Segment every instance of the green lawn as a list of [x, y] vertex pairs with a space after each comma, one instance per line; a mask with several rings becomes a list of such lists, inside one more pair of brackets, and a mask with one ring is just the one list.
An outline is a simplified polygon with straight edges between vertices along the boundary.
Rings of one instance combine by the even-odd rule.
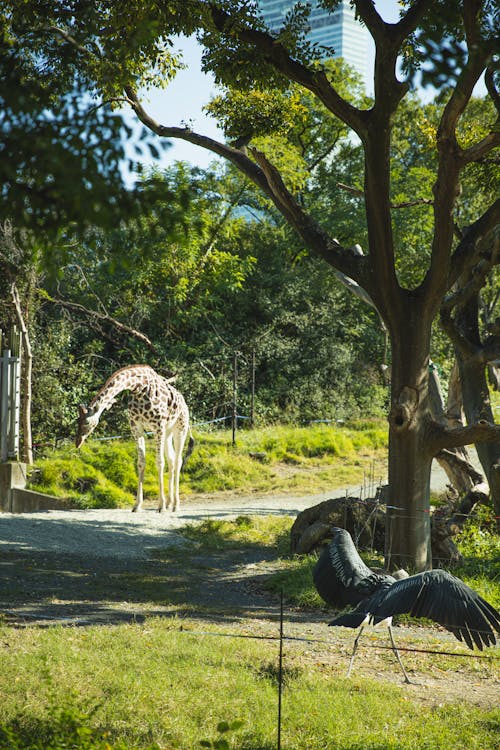
[[[363, 422], [344, 427], [317, 425], [306, 427], [276, 427], [239, 432], [235, 447], [231, 442], [231, 435], [227, 432], [197, 432], [195, 449], [181, 476], [181, 496], [194, 497], [201, 494], [224, 493], [247, 495], [254, 493], [298, 493], [309, 494], [370, 481], [375, 484], [386, 475], [387, 429], [385, 423]], [[30, 485], [35, 489], [66, 499], [78, 507], [126, 507], [134, 503], [137, 485], [135, 444], [131, 441], [105, 441], [91, 440], [79, 450], [69, 445], [56, 450], [37, 460]], [[153, 444], [148, 440], [147, 462], [144, 497], [157, 500], [158, 490]]]
[[[0, 748], [7, 750], [61, 750], [175, 748], [196, 749], [204, 739], [212, 747], [231, 747], [252, 750], [276, 748], [277, 725], [277, 642], [230, 637], [235, 628], [153, 619], [142, 625], [135, 624], [110, 627], [27, 629], [0, 628], [2, 659], [0, 694], [3, 708], [0, 729]], [[282, 728], [282, 747], [290, 750], [415, 750], [425, 747], [434, 750], [485, 750], [494, 747], [499, 727], [500, 711], [475, 707], [464, 699], [459, 702], [422, 701], [418, 691], [374, 679], [344, 678], [345, 659], [327, 668], [304, 657], [286, 644]], [[222, 735], [216, 730], [220, 722], [241, 721], [240, 727]], [[225, 737], [227, 744], [213, 744]]]

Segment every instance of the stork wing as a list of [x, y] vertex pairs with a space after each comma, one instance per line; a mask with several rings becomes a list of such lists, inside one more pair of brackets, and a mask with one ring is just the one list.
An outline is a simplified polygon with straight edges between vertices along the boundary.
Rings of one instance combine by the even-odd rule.
[[396, 582], [386, 590], [377, 592], [361, 605], [366, 612], [370, 612], [375, 624], [392, 615], [407, 613], [415, 617], [425, 617], [438, 623], [454, 634], [460, 641], [464, 640], [468, 647], [472, 649], [474, 644], [481, 650], [486, 646], [495, 645], [495, 631], [500, 633], [500, 614], [477, 593], [460, 580], [442, 569], [424, 572]]
[[379, 576], [366, 566], [359, 555], [348, 531], [341, 528], [334, 528], [332, 541], [321, 555], [313, 570], [313, 580], [316, 588], [321, 597], [329, 604], [336, 607], [354, 606], [373, 593], [384, 581], [388, 580], [392, 583], [394, 579], [389, 576]]

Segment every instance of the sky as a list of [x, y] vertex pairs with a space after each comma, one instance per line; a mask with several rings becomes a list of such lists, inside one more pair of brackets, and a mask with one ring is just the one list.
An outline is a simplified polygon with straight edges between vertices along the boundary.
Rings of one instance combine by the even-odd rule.
[[[166, 89], [146, 92], [139, 92], [145, 109], [161, 124], [168, 126], [179, 126], [186, 122], [191, 122], [193, 130], [216, 139], [223, 140], [223, 134], [217, 127], [215, 121], [204, 113], [202, 108], [216, 92], [213, 78], [201, 72], [201, 49], [194, 37], [181, 37], [173, 48], [182, 51], [187, 68], [179, 72], [174, 80]], [[127, 150], [130, 158], [141, 161], [146, 167], [154, 163], [163, 169], [177, 160], [187, 161], [202, 168], [208, 167], [215, 157], [212, 153], [200, 147], [184, 142], [179, 139], [173, 139], [169, 148], [164, 151], [160, 161], [155, 161], [147, 153], [142, 157], [137, 156], [131, 147]], [[376, 6], [385, 21], [393, 22], [398, 20], [398, 0], [376, 0]], [[124, 109], [122, 113], [132, 127], [137, 121], [130, 110]], [[373, 64], [373, 47], [368, 59], [368, 69]]]

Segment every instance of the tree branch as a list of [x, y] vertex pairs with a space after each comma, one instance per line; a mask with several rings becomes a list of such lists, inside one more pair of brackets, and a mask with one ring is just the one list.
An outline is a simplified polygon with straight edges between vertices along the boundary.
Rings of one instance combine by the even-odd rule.
[[442, 326], [457, 349], [461, 350], [465, 356], [481, 357], [486, 362], [486, 352], [484, 346], [478, 346], [462, 335], [453, 316], [453, 311], [463, 309], [470, 300], [473, 295], [477, 294], [484, 285], [486, 278], [493, 266], [500, 262], [500, 235], [498, 231], [491, 241], [485, 240], [487, 242], [488, 250], [468, 274], [462, 276], [457, 289], [446, 297], [440, 308], [440, 320]]
[[71, 302], [58, 298], [54, 298], [44, 293], [43, 299], [59, 306], [65, 309], [76, 312], [92, 320], [106, 323], [110, 325], [122, 334], [132, 337], [146, 345], [149, 350], [156, 355], [160, 356], [161, 354], [150, 339], [143, 333], [122, 323], [116, 319], [108, 315], [89, 309], [78, 303]]
[[165, 126], [158, 123], [145, 111], [133, 89], [127, 86], [126, 92], [135, 112], [142, 123], [151, 130], [162, 137], [174, 137], [183, 139], [218, 154], [231, 162], [260, 188], [272, 201], [277, 208], [313, 251], [325, 259], [328, 263], [355, 280], [364, 288], [369, 279], [369, 274], [362, 271], [367, 259], [357, 256], [334, 240], [305, 212], [285, 185], [279, 173], [263, 154], [254, 149], [249, 150], [255, 160], [250, 159], [246, 152], [199, 134], [187, 128]]
[[[417, 199], [412, 201], [408, 201], [400, 203], [390, 203], [390, 208], [395, 210], [405, 208], [412, 207], [420, 205], [433, 205], [433, 199], [423, 199]], [[364, 198], [366, 193], [361, 189], [350, 186], [343, 183], [337, 182], [337, 187], [346, 191], [357, 197]]]
[[355, 0], [356, 11], [367, 27], [375, 41], [386, 41], [389, 35], [394, 45], [399, 46], [404, 39], [414, 31], [421, 18], [431, 4], [432, 0], [418, 0], [412, 4], [408, 10], [396, 24], [385, 23], [376, 10], [372, 0]]
[[464, 165], [482, 160], [486, 156], [495, 148], [500, 145], [500, 132], [490, 132], [487, 136], [477, 143], [464, 150], [462, 150], [460, 156], [461, 164]]
[[221, 34], [229, 30], [241, 41], [251, 44], [263, 54], [267, 62], [271, 65], [280, 73], [314, 93], [327, 108], [360, 134], [366, 126], [367, 113], [358, 109], [345, 100], [330, 83], [325, 72], [321, 70], [314, 71], [291, 57], [285, 47], [270, 34], [266, 32], [235, 24], [232, 16], [215, 5], [210, 5], [211, 17], [216, 28]]
[[492, 65], [489, 65], [486, 70], [485, 75], [485, 82], [486, 88], [491, 98], [496, 110], [499, 117], [500, 117], [500, 94], [496, 87], [494, 77], [494, 69]]
[[468, 272], [478, 261], [481, 250], [481, 240], [494, 230], [500, 221], [500, 199], [497, 199], [487, 210], [484, 214], [464, 231], [462, 240], [460, 241], [453, 254], [450, 263], [450, 269], [448, 281], [448, 290], [452, 287], [463, 274]]
[[187, 127], [169, 126], [161, 125], [151, 116], [144, 109], [136, 93], [131, 87], [127, 87], [126, 91], [129, 102], [139, 120], [149, 129], [161, 137], [180, 139], [201, 147], [224, 158], [232, 163], [256, 184], [273, 200], [273, 196], [266, 181], [265, 176], [256, 164], [248, 157], [244, 151], [233, 147], [206, 136], [199, 134]]
[[353, 279], [371, 296], [372, 287], [367, 258], [356, 253], [351, 248], [345, 248], [335, 239], [326, 234], [310, 215], [305, 212], [286, 187], [280, 174], [263, 153], [254, 148], [250, 150], [266, 177], [267, 181], [274, 195], [275, 204], [306, 243], [330, 264], [343, 274]]
[[84, 46], [79, 43], [73, 36], [63, 29], [59, 27], [55, 26], [46, 26], [40, 28], [39, 31], [50, 34], [54, 35], [55, 34], [59, 36], [71, 46], [79, 52], [87, 56], [92, 56], [94, 53]]
[[462, 447], [468, 445], [478, 443], [495, 442], [500, 441], [500, 425], [481, 420], [475, 424], [462, 427], [450, 428], [444, 427], [435, 422], [432, 425], [430, 443], [434, 455], [445, 449]]

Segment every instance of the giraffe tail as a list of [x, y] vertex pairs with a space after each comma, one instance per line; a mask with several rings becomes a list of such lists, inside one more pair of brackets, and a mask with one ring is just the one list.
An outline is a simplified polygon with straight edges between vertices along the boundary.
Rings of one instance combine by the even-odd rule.
[[188, 446], [187, 449], [186, 454], [183, 460], [181, 471], [183, 471], [187, 462], [193, 451], [195, 443], [195, 442], [190, 429], [189, 436]]

